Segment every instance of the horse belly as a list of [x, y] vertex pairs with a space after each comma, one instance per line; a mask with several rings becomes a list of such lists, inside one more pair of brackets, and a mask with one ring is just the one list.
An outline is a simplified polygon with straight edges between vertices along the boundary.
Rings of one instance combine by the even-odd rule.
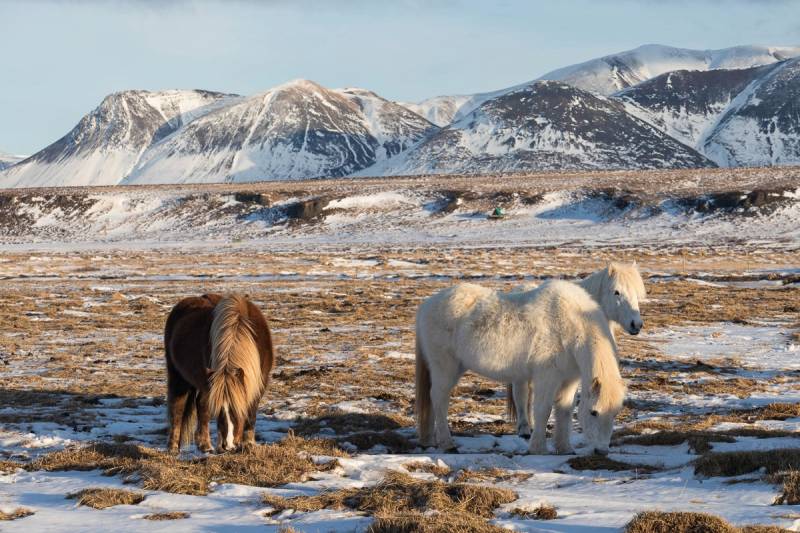
[[467, 335], [462, 338], [461, 350], [458, 350], [460, 362], [464, 368], [494, 380], [502, 382], [510, 382], [520, 380], [529, 379], [532, 372], [531, 363], [526, 355], [517, 346], [506, 344], [502, 342], [476, 338], [472, 335]]

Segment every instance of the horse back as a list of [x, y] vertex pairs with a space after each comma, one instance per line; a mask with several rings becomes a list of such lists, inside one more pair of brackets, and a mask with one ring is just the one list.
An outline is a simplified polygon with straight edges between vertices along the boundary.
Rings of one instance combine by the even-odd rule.
[[220, 294], [207, 294], [199, 297], [186, 297], [173, 307], [166, 321], [164, 337], [165, 343], [165, 353], [168, 369], [176, 370], [182, 378], [195, 388], [202, 390], [207, 389], [207, 376], [206, 369], [210, 362], [211, 349], [210, 340], [210, 331], [213, 320], [213, 309], [222, 298]]

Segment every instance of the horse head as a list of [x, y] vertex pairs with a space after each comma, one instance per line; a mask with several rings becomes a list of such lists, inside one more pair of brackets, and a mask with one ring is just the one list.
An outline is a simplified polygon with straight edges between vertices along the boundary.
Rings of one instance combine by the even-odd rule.
[[605, 269], [606, 279], [600, 294], [600, 302], [608, 318], [617, 323], [628, 333], [634, 335], [638, 334], [644, 325], [639, 308], [640, 301], [646, 297], [646, 291], [638, 267], [635, 262], [630, 264], [612, 263]]
[[584, 437], [592, 452], [603, 455], [608, 455], [611, 436], [613, 431], [613, 425], [616, 415], [621, 411], [626, 389], [623, 381], [619, 378], [609, 378], [602, 380], [598, 378], [593, 378], [587, 390], [582, 390], [579, 408], [579, 417]]

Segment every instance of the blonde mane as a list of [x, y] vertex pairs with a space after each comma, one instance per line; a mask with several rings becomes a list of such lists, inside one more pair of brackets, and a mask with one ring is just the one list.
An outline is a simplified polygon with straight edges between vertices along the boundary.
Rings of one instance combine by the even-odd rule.
[[593, 338], [591, 341], [594, 349], [590, 351], [591, 355], [590, 367], [588, 372], [584, 373], [584, 388], [587, 384], [585, 379], [591, 375], [591, 389], [596, 397], [595, 407], [604, 411], [621, 406], [627, 390], [619, 369], [616, 343], [609, 330], [601, 325], [595, 325]]
[[605, 268], [597, 271], [580, 281], [579, 284], [591, 295], [596, 299], [608, 285], [612, 281], [621, 285], [628, 293], [636, 295], [638, 299], [646, 299], [646, 291], [643, 280], [636, 263], [626, 263], [612, 262]]
[[262, 380], [259, 353], [252, 326], [248, 319], [248, 302], [242, 295], [231, 295], [222, 299], [214, 308], [210, 336], [212, 346], [210, 368], [212, 372], [210, 377], [209, 408], [212, 416], [218, 415], [226, 409], [240, 418], [246, 417], [250, 406], [260, 397], [262, 390]]

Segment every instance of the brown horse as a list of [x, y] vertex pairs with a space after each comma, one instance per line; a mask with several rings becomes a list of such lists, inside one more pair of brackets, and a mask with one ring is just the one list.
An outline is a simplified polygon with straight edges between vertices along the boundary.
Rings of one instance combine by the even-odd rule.
[[186, 297], [174, 307], [167, 318], [164, 336], [167, 372], [169, 432], [168, 447], [171, 452], [177, 452], [181, 444], [191, 444], [193, 428], [197, 427], [194, 439], [199, 449], [205, 452], [212, 450], [209, 428], [210, 417], [217, 416], [218, 450], [223, 451], [255, 443], [255, 423], [258, 404], [267, 385], [274, 358], [271, 334], [265, 318], [255, 305], [241, 295], [206, 294], [200, 297]]

